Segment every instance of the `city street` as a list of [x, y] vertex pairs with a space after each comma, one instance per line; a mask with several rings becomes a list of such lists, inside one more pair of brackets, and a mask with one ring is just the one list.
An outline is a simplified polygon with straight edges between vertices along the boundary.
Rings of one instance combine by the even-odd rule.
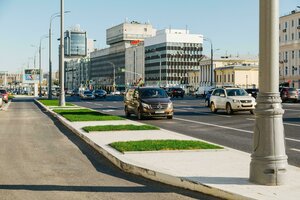
[[113, 165], [105, 158], [76, 136], [76, 135], [66, 128], [54, 117], [45, 111], [41, 111], [39, 107], [35, 104], [32, 97], [14, 99], [7, 110], [0, 112], [1, 129], [0, 132], [0, 195], [1, 199], [20, 199], [24, 200], [41, 199], [130, 199], [151, 199], [155, 200], [162, 199], [168, 199], [172, 200], [179, 199], [207, 199], [212, 200], [216, 198], [206, 196], [199, 193], [169, 186], [126, 173], [120, 170]]
[[[249, 112], [238, 112], [228, 116], [224, 111], [219, 111], [216, 113], [211, 113], [209, 108], [205, 106], [203, 99], [197, 99], [194, 97], [186, 96], [184, 99], [178, 98], [173, 99], [175, 114], [173, 120], [161, 119], [147, 119], [142, 121], [145, 123], [155, 125], [165, 129], [191, 136], [219, 144], [246, 152], [251, 153], [252, 149], [252, 139], [255, 116], [250, 114]], [[289, 164], [300, 167], [300, 137], [299, 133], [300, 121], [300, 103], [283, 103], [283, 107], [285, 111], [283, 118], [286, 141], [286, 152], [288, 156], [288, 160]], [[99, 99], [91, 101], [80, 101], [78, 97], [68, 97], [68, 100], [78, 105], [91, 108], [109, 114], [124, 116], [123, 96], [109, 96], [105, 99]], [[133, 114], [129, 119], [137, 120]]]

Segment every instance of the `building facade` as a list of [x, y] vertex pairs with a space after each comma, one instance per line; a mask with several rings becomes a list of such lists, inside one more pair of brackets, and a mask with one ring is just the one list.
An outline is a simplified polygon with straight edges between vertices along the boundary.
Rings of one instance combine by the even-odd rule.
[[216, 80], [216, 86], [237, 86], [243, 88], [257, 88], [259, 87], [258, 82], [258, 65], [244, 64], [242, 65], [230, 65], [222, 67], [219, 67], [215, 69], [215, 73], [216, 77], [215, 82]]
[[280, 17], [279, 23], [280, 21], [279, 28], [279, 40], [280, 46], [279, 61], [279, 65], [280, 69], [279, 70], [280, 84], [291, 87], [300, 88], [300, 10], [293, 10], [288, 14]]
[[188, 77], [188, 73], [192, 71], [199, 71], [199, 60], [202, 56], [202, 52], [203, 36], [199, 34], [190, 34], [188, 30], [163, 29], [163, 30], [157, 31], [156, 36], [149, 38], [145, 39], [145, 81], [146, 85], [153, 85], [166, 87], [177, 86], [187, 89], [189, 83]]
[[155, 31], [149, 23], [142, 24], [135, 21], [131, 22], [126, 22], [108, 29], [106, 32], [106, 42], [110, 47], [98, 50], [91, 53], [91, 66], [90, 77], [95, 84], [95, 88], [102, 88], [112, 92], [113, 89], [124, 90], [126, 86], [130, 85], [137, 81], [138, 78], [144, 77], [144, 38], [151, 37], [154, 35]]
[[213, 75], [212, 73], [213, 79], [213, 83], [211, 83], [211, 58], [205, 56], [199, 63], [200, 67], [198, 71], [190, 72], [189, 75], [189, 79], [190, 91], [194, 91], [199, 87], [215, 86], [217, 84], [216, 82], [216, 78], [215, 69], [222, 67], [240, 65], [258, 65], [258, 57], [253, 55], [248, 55], [234, 56], [230, 55], [228, 56], [216, 56], [213, 61]]

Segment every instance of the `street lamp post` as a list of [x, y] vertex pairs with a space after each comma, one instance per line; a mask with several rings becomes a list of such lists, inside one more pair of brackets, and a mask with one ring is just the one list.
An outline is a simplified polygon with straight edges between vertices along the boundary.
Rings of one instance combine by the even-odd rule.
[[[51, 51], [52, 45], [52, 32], [51, 30], [53, 18], [54, 19], [58, 17], [60, 17], [60, 13], [58, 12], [51, 15], [50, 19], [49, 32], [49, 37], [48, 35], [49, 41], [49, 78], [48, 82], [49, 80], [48, 87], [48, 99], [52, 99], [52, 60], [51, 56], [52, 50]], [[71, 11], [66, 11], [63, 13], [68, 13]]]
[[61, 106], [65, 106], [65, 100], [64, 83], [64, 0], [62, 0], [60, 1], [61, 5], [60, 15], [61, 17], [60, 30], [60, 63], [59, 67], [60, 83], [60, 94], [59, 105]]
[[47, 35], [43, 35], [42, 37], [41, 35], [39, 46], [39, 97], [40, 97], [43, 95], [41, 94], [42, 90], [42, 85], [41, 87], [42, 81], [42, 75], [41, 71], [42, 73], [41, 66], [42, 63], [41, 58], [41, 43], [43, 39], [48, 38], [48, 37]]
[[211, 61], [210, 65], [211, 63], [210, 76], [210, 85], [213, 86], [213, 80], [214, 82], [213, 75], [214, 77], [213, 62], [213, 45], [212, 40], [208, 38], [204, 38], [204, 40], [209, 42], [211, 47]]
[[259, 43], [259, 63], [259, 83], [260, 91], [256, 101], [257, 101], [255, 112], [255, 120], [253, 140], [253, 152], [251, 156], [250, 171], [250, 181], [256, 183], [266, 185], [281, 185], [286, 182], [287, 168], [287, 156], [285, 152], [285, 137], [282, 117], [284, 112], [282, 108], [281, 99], [278, 91], [279, 83], [279, 73], [278, 69], [279, 61], [279, 32], [278, 28], [279, 20], [279, 0], [260, 0], [259, 35], [260, 42]]
[[115, 80], [115, 64], [114, 63], [110, 61], [105, 61], [108, 63], [112, 65], [113, 69], [113, 91], [115, 95], [115, 83], [116, 85]]

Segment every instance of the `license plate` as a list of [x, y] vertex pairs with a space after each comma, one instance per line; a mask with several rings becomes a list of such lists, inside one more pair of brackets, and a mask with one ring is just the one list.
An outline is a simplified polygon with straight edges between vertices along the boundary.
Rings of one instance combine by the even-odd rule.
[[163, 109], [162, 111], [155, 111], [155, 113], [160, 114], [164, 113]]

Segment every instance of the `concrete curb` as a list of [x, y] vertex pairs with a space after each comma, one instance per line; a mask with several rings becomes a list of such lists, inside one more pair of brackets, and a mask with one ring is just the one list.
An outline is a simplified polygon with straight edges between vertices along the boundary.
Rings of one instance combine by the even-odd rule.
[[229, 192], [203, 184], [196, 182], [190, 180], [182, 177], [178, 177], [148, 169], [131, 164], [125, 161], [120, 159], [113, 155], [104, 148], [100, 146], [84, 135], [70, 124], [66, 119], [54, 112], [50, 109], [35, 99], [35, 102], [46, 110], [59, 120], [60, 122], [68, 128], [75, 134], [101, 154], [109, 160], [116, 166], [122, 170], [129, 173], [137, 175], [156, 181], [170, 185], [199, 192], [213, 196], [225, 199], [240, 200], [252, 200], [254, 199], [242, 195]]

